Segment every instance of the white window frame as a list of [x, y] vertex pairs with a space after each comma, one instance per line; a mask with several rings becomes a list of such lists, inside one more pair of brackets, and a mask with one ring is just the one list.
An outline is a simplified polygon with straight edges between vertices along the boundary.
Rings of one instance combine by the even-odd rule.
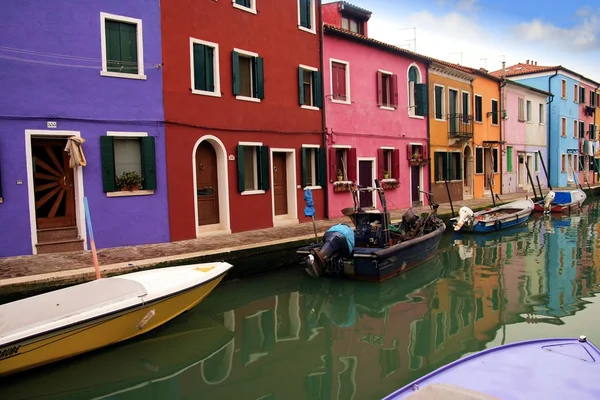
[[302, 148], [312, 150], [308, 153], [310, 154], [308, 162], [312, 162], [312, 169], [311, 180], [315, 184], [304, 187], [304, 189], [312, 189], [310, 190], [322, 189], [322, 187], [316, 184], [317, 174], [317, 164], [316, 149], [326, 149], [320, 145], [308, 144], [302, 144]]
[[[301, 69], [306, 70], [314, 72], [319, 72], [318, 68], [302, 64], [298, 64]], [[316, 111], [320, 110], [320, 108], [313, 105], [306, 105], [304, 104], [300, 106], [303, 109], [312, 110], [316, 110]], [[315, 90], [314, 81], [313, 77], [311, 75], [311, 97], [311, 104], [313, 103], [314, 93]]]
[[422, 72], [420, 68], [417, 64], [413, 62], [408, 67], [406, 71], [407, 85], [408, 90], [407, 93], [408, 109], [408, 113], [410, 118], [420, 119], [424, 119], [424, 116], [419, 116], [415, 114], [416, 108], [416, 97], [414, 94], [414, 88], [411, 89], [410, 80], [410, 69], [414, 66], [418, 72], [417, 81], [413, 84], [419, 84], [423, 83], [423, 76]]
[[[221, 97], [220, 81], [219, 44], [191, 37], [190, 38], [190, 64], [191, 86], [191, 92], [194, 94], [217, 97]], [[194, 66], [194, 44], [198, 44], [208, 46], [213, 48], [213, 52], [214, 92], [195, 89]]]
[[539, 125], [544, 125], [545, 123], [545, 106], [543, 103], [539, 103], [538, 107], [538, 111], [539, 115], [538, 117]]
[[[433, 98], [434, 102], [434, 119], [437, 121], [446, 121], [446, 86], [435, 83], [434, 86], [434, 94]], [[441, 87], [442, 90], [441, 97], [442, 95], [441, 104], [442, 109], [441, 110], [442, 118], [440, 119], [439, 120], [436, 116], [436, 108], [435, 87]]]
[[[561, 137], [567, 137], [567, 130], [568, 132], [567, 122], [565, 117], [561, 117], [561, 128], [560, 126], [561, 133]], [[564, 130], [563, 128], [564, 126]]]
[[[348, 163], [349, 150], [353, 147], [350, 145], [342, 145], [336, 144], [331, 147], [335, 149], [337, 154], [337, 150], [344, 150], [342, 163], [346, 171], [342, 171], [343, 173], [343, 178], [342, 182], [352, 182], [348, 180], [348, 166], [347, 161]], [[334, 160], [336, 167], [337, 165], [337, 159]], [[337, 177], [332, 177], [334, 181], [336, 181]], [[337, 176], [337, 172], [336, 170], [336, 174]]]
[[[471, 102], [471, 93], [467, 91], [463, 90], [461, 90], [460, 103], [460, 110], [462, 115], [464, 111], [463, 96], [466, 92], [468, 98], [467, 109], [467, 118], [470, 114], [471, 111], [472, 113], [471, 107], [472, 109]], [[469, 125], [471, 121], [467, 120], [467, 125]], [[464, 122], [464, 115], [463, 117], [463, 124]]]
[[533, 118], [532, 102], [531, 100], [525, 99], [525, 117], [526, 123], [532, 123], [533, 121], [532, 116]]
[[254, 14], [257, 14], [256, 1], [257, 0], [250, 0], [251, 5], [249, 8], [241, 5], [237, 4], [235, 0], [232, 0], [232, 4], [234, 8], [247, 12]]
[[[143, 80], [147, 79], [144, 69], [143, 34], [142, 21], [141, 19], [112, 14], [103, 12], [100, 12], [101, 48], [102, 64], [102, 68], [100, 72], [100, 76], [123, 78]], [[106, 20], [134, 24], [136, 25], [137, 56], [138, 68], [138, 74], [130, 74], [119, 72], [107, 71], [107, 54], [106, 33], [105, 24]]]
[[[233, 51], [237, 52], [239, 54], [249, 57], [257, 58], [259, 55], [258, 53], [240, 49], [238, 48], [233, 48]], [[239, 100], [252, 102], [256, 102], [260, 103], [262, 99], [258, 98], [239, 95], [236, 95], [236, 99]], [[253, 87], [253, 80], [252, 73], [250, 73], [250, 84], [251, 90]], [[250, 68], [254, 68], [252, 63]], [[238, 69], [238, 73], [239, 75], [239, 71]]]
[[[138, 132], [116, 131], [107, 131], [105, 136], [111, 136], [116, 138], [127, 139], [139, 139], [144, 137], [148, 137], [148, 132]], [[105, 197], [125, 197], [132, 196], [151, 195], [155, 193], [155, 190], [146, 190], [142, 190], [132, 191], [121, 191], [107, 192]], [[115, 175], [116, 177], [116, 170]]]
[[[351, 105], [350, 84], [350, 62], [334, 58], [330, 58], [329, 61], [330, 77], [329, 82], [330, 80], [330, 99], [332, 103]], [[345, 64], [346, 68], [345, 74], [346, 90], [346, 100], [334, 99], [333, 96], [333, 73], [332, 64], [334, 63]]]
[[309, 0], [311, 3], [311, 14], [310, 18], [311, 26], [313, 28], [307, 28], [301, 25], [300, 8], [300, 0], [297, 0], [298, 20], [298, 29], [303, 31], [306, 32], [317, 35], [316, 34], [316, 0]]
[[[474, 106], [473, 113], [473, 120], [475, 123], [479, 123], [482, 124], [483, 122], [483, 114], [484, 116], [483, 107], [483, 96], [480, 94], [474, 94], [474, 99], [473, 108]], [[480, 98], [481, 100], [481, 120], [478, 121], [476, 118], [477, 118], [476, 113], [476, 106], [477, 98]]]
[[578, 84], [574, 84], [573, 87], [574, 100], [572, 100], [576, 103], [579, 103], [579, 86]]
[[574, 130], [573, 134], [573, 138], [579, 138], [579, 120], [575, 119], [574, 119], [573, 124]]
[[[567, 82], [565, 79], [561, 79], [561, 98], [563, 99], [567, 99], [568, 97], [568, 87]], [[564, 93], [563, 91], [564, 88]]]
[[255, 189], [249, 190], [245, 190], [239, 194], [243, 195], [249, 195], [264, 194], [265, 190], [258, 189], [258, 162], [257, 149], [263, 146], [262, 142], [239, 142], [238, 145], [248, 147], [253, 147], [253, 170], [254, 180], [253, 185]]

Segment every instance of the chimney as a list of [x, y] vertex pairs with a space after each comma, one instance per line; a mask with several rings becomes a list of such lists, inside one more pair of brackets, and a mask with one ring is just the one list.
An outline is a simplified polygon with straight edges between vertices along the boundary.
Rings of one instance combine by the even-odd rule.
[[535, 66], [539, 65], [538, 64], [537, 60], [536, 62], [535, 60]]
[[502, 63], [502, 79], [505, 80], [506, 78], [506, 69], [505, 67], [506, 63], [504, 60]]
[[529, 65], [529, 60], [528, 61], [527, 59], [526, 64]]

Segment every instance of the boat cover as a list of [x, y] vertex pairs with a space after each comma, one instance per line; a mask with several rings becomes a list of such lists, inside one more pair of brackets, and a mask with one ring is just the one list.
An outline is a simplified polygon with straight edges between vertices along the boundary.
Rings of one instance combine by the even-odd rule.
[[571, 193], [570, 191], [562, 192], [558, 191], [556, 192], [555, 193], [555, 197], [553, 201], [553, 204], [567, 204], [571, 203], [572, 199]]
[[345, 224], [337, 224], [328, 229], [328, 231], [341, 233], [345, 238], [347, 242], [349, 251], [351, 254], [354, 249], [355, 245], [355, 241], [354, 232], [352, 228]]
[[112, 304], [148, 294], [145, 287], [136, 281], [114, 277], [114, 278], [101, 279], [38, 295], [2, 305], [0, 305], [0, 345], [4, 344], [2, 339], [15, 332], [46, 324], [70, 317], [92, 309], [98, 309], [98, 315], [102, 315], [101, 308]]

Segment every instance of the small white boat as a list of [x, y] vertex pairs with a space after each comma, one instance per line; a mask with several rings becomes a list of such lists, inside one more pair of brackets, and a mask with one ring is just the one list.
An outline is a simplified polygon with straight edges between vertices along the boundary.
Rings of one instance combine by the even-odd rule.
[[486, 233], [508, 228], [518, 225], [527, 221], [533, 212], [534, 206], [534, 202], [530, 199], [524, 199], [511, 202], [499, 206], [476, 212], [465, 206], [460, 208], [458, 217], [451, 218], [450, 221], [455, 231], [478, 233]]
[[225, 262], [215, 262], [157, 269], [131, 273], [108, 278], [104, 278], [0, 305], [0, 376], [17, 372], [66, 358], [138, 336], [163, 324], [200, 303], [221, 281], [233, 265]]

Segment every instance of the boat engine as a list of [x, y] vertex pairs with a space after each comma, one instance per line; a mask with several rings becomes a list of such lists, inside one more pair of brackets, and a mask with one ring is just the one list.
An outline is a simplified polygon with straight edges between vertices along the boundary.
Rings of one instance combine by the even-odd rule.
[[354, 249], [354, 232], [351, 227], [345, 224], [337, 224], [326, 231], [323, 237], [323, 243], [321, 247], [312, 250], [307, 259], [307, 264], [314, 269], [316, 268], [322, 272], [334, 273], [334, 274], [343, 272], [343, 259], [349, 256]]
[[551, 190], [545, 197], [544, 200], [544, 212], [549, 214], [551, 205], [555, 198], [556, 194], [555, 192]]
[[454, 231], [458, 231], [464, 226], [462, 225], [467, 224], [467, 226], [471, 225], [473, 223], [474, 215], [473, 211], [469, 208], [465, 206], [464, 206], [460, 208], [458, 213], [459, 217], [454, 227]]

